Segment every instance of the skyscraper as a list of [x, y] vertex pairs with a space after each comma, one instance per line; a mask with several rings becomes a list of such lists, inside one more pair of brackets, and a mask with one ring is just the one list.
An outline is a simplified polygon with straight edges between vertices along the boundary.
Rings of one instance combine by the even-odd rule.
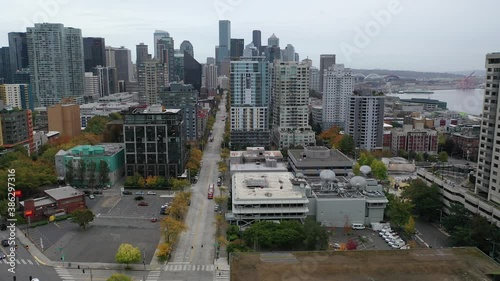
[[226, 20], [220, 20], [219, 23], [219, 42], [217, 58], [217, 63], [220, 68], [220, 62], [224, 60], [230, 56], [230, 49], [231, 29], [231, 25], [230, 21]]
[[270, 90], [270, 76], [268, 64], [264, 57], [243, 57], [239, 60], [230, 62], [230, 68], [231, 118], [231, 127], [230, 131], [232, 148], [243, 148], [246, 146], [257, 146], [270, 147], [269, 108]]
[[110, 95], [118, 92], [118, 80], [116, 68], [112, 67], [106, 67], [98, 66], [93, 69], [94, 76], [97, 76], [99, 91], [99, 96], [102, 97]]
[[133, 72], [131, 56], [131, 51], [123, 46], [122, 47], [114, 49], [115, 59], [116, 68], [118, 73], [118, 80], [122, 80], [126, 83], [133, 81]]
[[203, 135], [198, 133], [197, 124], [197, 110], [198, 92], [194, 89], [192, 85], [188, 85], [180, 83], [171, 83], [168, 87], [164, 87], [159, 93], [159, 98], [163, 106], [167, 109], [182, 109], [184, 130], [186, 135], [186, 140], [191, 141], [195, 141]]
[[184, 53], [184, 84], [191, 84], [198, 93], [200, 93], [202, 80], [202, 68], [201, 64], [192, 57], [189, 53], [185, 52]]
[[384, 114], [385, 96], [374, 96], [370, 94], [366, 95], [352, 95], [348, 97], [348, 104], [346, 125], [345, 132], [354, 139], [355, 147], [364, 150], [369, 150], [378, 149], [383, 147], [383, 136]]
[[9, 83], [11, 82], [12, 72], [10, 66], [10, 48], [8, 47], [1, 47], [0, 50], [0, 83]]
[[285, 55], [283, 59], [285, 61], [295, 61], [295, 49], [292, 44], [287, 44], [287, 46], [285, 48]]
[[205, 77], [205, 87], [208, 89], [216, 89], [217, 87], [218, 82], [217, 79], [218, 78], [217, 73], [217, 65], [213, 64], [206, 64], [205, 66], [204, 64], [205, 71], [204, 69]]
[[94, 67], [101, 66], [106, 66], [105, 38], [89, 37], [83, 38], [84, 58], [85, 72], [91, 72]]
[[273, 134], [272, 138], [274, 145], [281, 148], [300, 145], [302, 146], [315, 145], [316, 141], [314, 132], [308, 122], [309, 116], [308, 108], [309, 98], [309, 67], [305, 64], [299, 64], [295, 62], [281, 62], [277, 61], [274, 65], [273, 86], [273, 96], [271, 104], [273, 109]]
[[279, 38], [273, 33], [271, 37], [268, 38], [268, 47], [273, 47], [271, 46], [278, 47], [279, 47]]
[[[315, 91], [318, 92], [319, 92], [319, 77], [320, 79], [319, 69], [315, 67], [310, 67], [310, 74], [309, 78], [310, 82], [310, 89]], [[305, 60], [301, 61], [304, 62], [304, 61]]]
[[10, 60], [10, 67], [13, 74], [17, 71], [21, 71], [23, 69], [27, 69], [29, 66], [28, 52], [26, 32], [10, 32], [8, 35], [9, 44]]
[[106, 46], [105, 48], [106, 60], [106, 65], [104, 66], [111, 67], [116, 67], [115, 49], [116, 48], [114, 48], [110, 46]]
[[252, 42], [254, 46], [258, 49], [260, 49], [262, 45], [261, 42], [261, 31], [259, 30], [253, 30], [252, 35]]
[[165, 64], [156, 59], [154, 60], [147, 60], [142, 63], [138, 66], [138, 81], [140, 93], [140, 103], [150, 105], [159, 104], [160, 102], [158, 96], [159, 91], [164, 87], [168, 87], [168, 72]]
[[324, 55], [320, 55], [320, 79], [319, 84], [320, 88], [320, 92], [323, 93], [323, 79], [325, 70], [332, 66], [336, 63], [336, 56], [333, 54], [322, 54]]
[[158, 39], [156, 45], [158, 53], [157, 59], [161, 62], [166, 64], [168, 71], [168, 76], [169, 82], [173, 82], [175, 75], [175, 58], [174, 39], [171, 37], [163, 37]]
[[244, 44], [244, 39], [231, 39], [230, 42], [231, 47], [230, 48], [230, 55], [231, 59], [236, 59], [242, 56], [243, 56]]
[[323, 116], [322, 118], [323, 130], [326, 130], [335, 125], [341, 128], [345, 128], [346, 124], [346, 116], [347, 116], [349, 96], [353, 95], [354, 78], [351, 74], [351, 70], [348, 68], [344, 68], [344, 64], [338, 64], [328, 68], [324, 73], [323, 102]]
[[145, 43], [141, 43], [138, 45], [136, 45], [136, 65], [138, 69], [139, 67], [139, 65], [147, 60], [148, 60], [149, 53], [148, 52], [148, 45], [143, 44]]
[[189, 53], [193, 58], [194, 56], [194, 50], [193, 46], [190, 41], [186, 40], [185, 40], [181, 43], [180, 48], [180, 53], [183, 54], [184, 52], [185, 51]]
[[42, 23], [27, 28], [27, 39], [29, 63], [30, 75], [30, 80], [32, 84], [37, 106], [48, 106], [56, 104], [60, 102], [62, 98], [71, 98], [79, 102], [83, 102], [84, 88], [84, 65], [83, 42], [81, 30], [74, 28], [66, 28], [61, 24]]
[[243, 51], [243, 56], [246, 57], [259, 56], [259, 50], [255, 47], [253, 43], [249, 43], [251, 44], [246, 45], [244, 50]]
[[85, 90], [84, 95], [84, 99], [85, 103], [89, 103], [96, 102], [99, 98], [100, 97], [99, 90], [99, 83], [98, 76], [96, 76], [91, 72], [85, 72], [84, 80]]
[[157, 41], [162, 38], [165, 37], [170, 37], [170, 35], [168, 32], [161, 30], [155, 30], [154, 35], [154, 43], [153, 41], [154, 49], [154, 58], [159, 59], [160, 53], [158, 52], [157, 45]]
[[498, 99], [500, 80], [500, 53], [491, 53], [486, 55], [486, 60], [485, 64], [486, 70], [486, 84], [484, 98], [480, 139], [479, 154], [477, 166], [477, 175], [475, 189], [475, 193], [490, 201], [500, 204], [500, 177], [498, 173], [500, 162], [500, 123], [498, 119]]

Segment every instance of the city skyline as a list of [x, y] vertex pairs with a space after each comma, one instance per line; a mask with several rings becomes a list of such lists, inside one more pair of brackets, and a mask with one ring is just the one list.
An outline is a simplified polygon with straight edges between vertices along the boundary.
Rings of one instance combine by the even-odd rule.
[[[412, 2], [408, 1], [378, 1], [374, 3], [363, 1], [355, 4], [321, 1], [309, 6], [300, 6], [298, 0], [282, 7], [277, 3], [257, 0], [253, 2], [219, 0], [213, 1], [189, 1], [184, 5], [169, 5], [167, 10], [173, 12], [166, 17], [161, 3], [153, 3], [156, 9], [150, 9], [141, 2], [123, 1], [99, 2], [92, 0], [81, 3], [52, 0], [45, 5], [41, 2], [36, 5], [24, 6], [19, 2], [6, 3], [4, 7], [10, 12], [0, 19], [0, 46], [8, 45], [8, 32], [24, 32], [36, 22], [61, 23], [65, 26], [81, 29], [83, 37], [105, 37], [107, 45], [115, 47], [123, 46], [134, 51], [135, 46], [142, 42], [149, 46], [149, 53], [154, 53], [153, 34], [156, 29], [168, 31], [176, 42], [176, 50], [182, 41], [188, 40], [193, 44], [196, 60], [202, 61], [215, 56], [214, 47], [218, 44], [219, 20], [231, 20], [231, 38], [241, 38], [250, 44], [253, 30], [261, 30], [263, 43], [274, 33], [280, 40], [281, 48], [291, 43], [303, 59], [309, 56], [315, 66], [319, 66], [319, 54], [337, 54], [338, 62], [352, 68], [375, 68], [440, 72], [483, 69], [483, 54], [494, 52], [500, 45], [500, 39], [488, 36], [500, 27], [498, 23], [488, 20], [495, 16], [494, 9], [487, 9], [492, 5], [469, 5], [466, 11], [457, 2], [445, 1], [432, 4], [433, 10], [427, 9], [429, 1]], [[262, 4], [273, 11], [273, 17], [266, 21], [255, 14], [261, 11]], [[300, 15], [290, 22], [290, 15], [300, 7]], [[336, 11], [336, 14], [327, 14], [327, 10]], [[135, 62], [135, 51], [131, 57]]]

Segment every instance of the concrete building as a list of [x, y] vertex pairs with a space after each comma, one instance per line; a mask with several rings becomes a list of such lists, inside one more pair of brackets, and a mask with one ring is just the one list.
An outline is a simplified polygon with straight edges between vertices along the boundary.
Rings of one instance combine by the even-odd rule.
[[34, 131], [33, 135], [34, 151], [35, 153], [39, 153], [42, 146], [43, 145], [49, 142], [49, 141], [57, 139], [59, 136], [59, 132], [53, 132], [47, 131], [49, 132], [41, 131]]
[[85, 86], [84, 99], [86, 103], [90, 102], [94, 102], [98, 100], [100, 96], [99, 77], [94, 75], [92, 72], [85, 72], [85, 76], [84, 85]]
[[28, 84], [0, 84], [0, 98], [4, 103], [4, 105], [12, 106], [13, 108], [26, 109], [34, 110], [34, 98], [32, 92], [31, 86]]
[[320, 172], [324, 170], [332, 170], [337, 176], [346, 176], [353, 171], [352, 168], [355, 161], [351, 159], [338, 150], [330, 149], [326, 147], [307, 146], [302, 149], [290, 149], [288, 152], [288, 162], [289, 166], [295, 175], [299, 173], [308, 178], [317, 178], [320, 176]]
[[310, 108], [312, 123], [316, 131], [317, 126], [319, 126], [319, 128], [323, 128], [323, 106], [321, 105], [311, 105]]
[[279, 148], [302, 145], [302, 146], [313, 145], [316, 143], [315, 134], [309, 123], [308, 100], [309, 102], [309, 67], [305, 64], [299, 64], [295, 62], [285, 62], [277, 61], [274, 65], [274, 72], [272, 84], [273, 90], [272, 103], [271, 101], [272, 111], [273, 128], [272, 137], [272, 142]]
[[257, 47], [255, 47], [253, 43], [249, 43], [251, 44], [246, 45], [244, 50], [243, 51], [243, 57], [248, 57], [259, 56], [259, 51]]
[[174, 40], [171, 36], [163, 37], [156, 41], [156, 46], [158, 53], [158, 57], [154, 57], [157, 61], [158, 59], [160, 63], [164, 63], [166, 65], [168, 74], [168, 82], [174, 82], [175, 70], [175, 57]]
[[117, 70], [117, 76], [119, 81], [121, 80], [125, 82], [126, 83], [133, 81], [133, 65], [131, 57], [131, 51], [123, 46], [119, 47], [121, 48], [114, 48], [115, 66]]
[[320, 93], [323, 93], [324, 82], [323, 82], [325, 71], [330, 67], [331, 67], [336, 64], [336, 55], [332, 54], [322, 54], [324, 55], [320, 55], [320, 66], [319, 73], [320, 71], [319, 85], [319, 89]]
[[444, 110], [448, 109], [447, 108], [447, 104], [448, 103], [433, 99], [416, 98], [413, 98], [409, 99], [400, 99], [401, 103], [404, 105], [414, 104], [423, 105], [425, 111]]
[[137, 68], [144, 62], [148, 60], [149, 58], [148, 45], [143, 44], [145, 43], [141, 43], [138, 45], [136, 45], [136, 64]]
[[392, 140], [391, 143], [391, 149], [396, 155], [400, 151], [420, 153], [437, 154], [438, 150], [438, 135], [437, 131], [428, 129], [413, 129], [411, 125], [404, 125], [404, 128], [396, 128], [391, 131]]
[[30, 80], [33, 87], [33, 92], [36, 99], [35, 106], [50, 106], [59, 103], [64, 98], [83, 100], [84, 92], [84, 59], [82, 34], [80, 29], [72, 28], [66, 28], [61, 24], [41, 23], [27, 29], [27, 39], [29, 63], [30, 75]]
[[479, 153], [480, 137], [477, 135], [466, 134], [460, 133], [452, 133], [450, 136], [451, 140], [454, 142], [455, 146], [459, 148], [459, 152], [462, 154], [457, 156], [470, 161], [477, 161], [478, 153]]
[[193, 86], [180, 83], [171, 83], [169, 87], [163, 88], [159, 93], [159, 102], [167, 109], [182, 109], [183, 116], [184, 132], [185, 132], [187, 141], [195, 141], [202, 137], [202, 131], [199, 131], [197, 124], [197, 109], [198, 93]]
[[81, 124], [81, 128], [87, 127], [88, 121], [95, 116], [108, 116], [112, 113], [119, 113], [123, 111], [127, 111], [131, 107], [135, 107], [139, 106], [139, 102], [110, 102], [102, 103], [98, 103], [92, 103], [81, 105], [80, 104]]
[[52, 216], [57, 217], [63, 215], [69, 214], [74, 211], [80, 209], [86, 209], [85, 196], [83, 192], [79, 191], [72, 187], [67, 186], [53, 189], [44, 190], [44, 197], [29, 199], [19, 202], [25, 211], [31, 212], [32, 216], [28, 217], [31, 223], [43, 220], [47, 220]]
[[204, 68], [205, 78], [205, 88], [210, 89], [216, 89], [218, 85], [217, 69], [217, 65], [213, 64], [206, 64], [202, 67]]
[[138, 65], [138, 81], [140, 89], [140, 103], [141, 99], [145, 104], [149, 105], [158, 104], [159, 102], [158, 97], [159, 91], [163, 88], [168, 86], [168, 68], [166, 64], [161, 62], [158, 60], [148, 60]]
[[[24, 32], [8, 32], [9, 51], [10, 65], [9, 65], [12, 75], [15, 75], [18, 71], [22, 71], [28, 69], [29, 67], [28, 49], [27, 42], [27, 34]], [[20, 83], [13, 80], [12, 78], [12, 83]]]
[[244, 47], [245, 47], [244, 43], [244, 39], [235, 39], [231, 38], [230, 43], [231, 44], [230, 51], [230, 58], [233, 59], [238, 59], [243, 56]]
[[234, 148], [250, 146], [262, 146], [266, 147], [270, 146], [269, 115], [270, 85], [270, 78], [269, 67], [264, 57], [253, 57], [247, 58], [243, 57], [236, 61], [231, 61], [230, 92], [231, 96], [230, 121], [231, 147]]
[[48, 131], [48, 112], [47, 107], [35, 107], [33, 113], [34, 111], [35, 115], [33, 127], [35, 130], [39, 130]]
[[384, 108], [385, 96], [376, 96], [354, 95], [349, 97], [349, 105], [345, 132], [349, 135], [353, 137], [356, 147], [362, 150], [369, 150], [378, 149], [383, 147], [383, 135], [384, 113]]
[[155, 30], [154, 35], [154, 58], [156, 59], [160, 59], [160, 52], [158, 52], [158, 44], [157, 46], [158, 40], [159, 40], [164, 37], [170, 37], [170, 35], [167, 31], [159, 30]]
[[[73, 178], [73, 182], [66, 182], [71, 185], [88, 185], [88, 179], [93, 176], [90, 174], [89, 167], [94, 164], [96, 168], [94, 176], [96, 180], [96, 186], [100, 186], [113, 185], [124, 177], [124, 165], [125, 161], [124, 144], [113, 144], [86, 145], [82, 145], [71, 148], [67, 151], [61, 150], [55, 155], [55, 166], [59, 178], [66, 178], [67, 181], [67, 167], [72, 164], [74, 173]], [[86, 180], [79, 179], [78, 171], [80, 163], [83, 160], [87, 169]], [[108, 175], [109, 181], [103, 182], [99, 177], [101, 169], [105, 166], [102, 165], [107, 165], [109, 171]]]
[[131, 102], [138, 102], [134, 100], [134, 95], [131, 93], [125, 92], [123, 93], [117, 93], [106, 96], [99, 98], [98, 102], [105, 102], [103, 103], [112, 102], [120, 102], [118, 103], [126, 102], [124, 103]]
[[222, 89], [230, 89], [229, 78], [226, 76], [220, 76], [217, 78], [218, 82], [218, 86]]
[[7, 148], [12, 148], [19, 145], [25, 147], [29, 154], [35, 152], [35, 149], [33, 139], [33, 132], [32, 115], [31, 110], [26, 110], [14, 109], [10, 106], [6, 107], [0, 104], [0, 147]]
[[497, 172], [500, 164], [500, 133], [498, 116], [498, 99], [500, 79], [500, 53], [491, 53], [486, 55], [486, 83], [482, 116], [479, 152], [475, 190], [476, 194], [500, 205], [500, 176]]
[[89, 37], [83, 37], [84, 59], [84, 66], [85, 72], [92, 72], [94, 67], [102, 66], [106, 66], [106, 59], [105, 42], [105, 38]]
[[319, 83], [320, 81], [320, 73], [318, 68], [314, 67], [310, 67], [309, 77], [310, 89], [315, 91], [319, 93], [320, 91]]
[[194, 57], [194, 50], [193, 46], [190, 41], [186, 40], [185, 40], [181, 43], [180, 48], [180, 52], [182, 55], [185, 51], [186, 52], [191, 56]]
[[61, 136], [74, 137], [81, 133], [81, 129], [80, 110], [79, 105], [71, 104], [56, 104], [47, 108], [48, 121], [48, 125], [49, 131], [59, 131]]
[[115, 48], [114, 48], [110, 46], [105, 46], [105, 47], [106, 65], [102, 65], [108, 67], [116, 67], [116, 61], [115, 52]]
[[162, 106], [157, 105], [144, 108], [137, 108], [130, 111], [124, 115], [124, 124], [123, 128], [126, 154], [125, 158], [126, 168], [126, 176], [132, 176], [136, 172], [145, 177], [150, 176], [159, 176], [176, 178], [184, 173], [185, 166], [188, 156], [185, 144], [186, 142], [181, 109], [163, 109]]
[[112, 67], [108, 67], [96, 66], [92, 71], [94, 76], [96, 76], [98, 81], [98, 87], [99, 97], [105, 97], [114, 94], [118, 92], [118, 74], [116, 68]]
[[281, 172], [288, 172], [287, 166], [285, 162], [283, 162], [283, 154], [279, 151], [266, 151], [264, 147], [246, 147], [246, 150], [242, 151], [230, 151], [230, 171], [231, 175], [237, 172], [250, 172], [254, 173], [261, 172], [270, 172], [274, 171]]
[[346, 128], [346, 117], [348, 114], [348, 105], [349, 97], [352, 96], [354, 88], [354, 80], [350, 68], [344, 68], [344, 64], [338, 64], [327, 68], [323, 73], [323, 116], [322, 120], [323, 130], [327, 130], [333, 126], [337, 126], [341, 128]]
[[279, 40], [279, 38], [273, 33], [268, 39], [268, 47], [280, 47]]
[[285, 48], [285, 56], [283, 57], [283, 61], [296, 61], [295, 58], [295, 49], [293, 45], [289, 44], [287, 44], [287, 46]]

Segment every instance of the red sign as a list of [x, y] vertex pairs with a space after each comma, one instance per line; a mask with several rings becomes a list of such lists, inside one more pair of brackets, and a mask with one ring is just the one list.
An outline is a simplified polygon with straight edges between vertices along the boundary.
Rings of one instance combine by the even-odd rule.
[[14, 190], [14, 196], [17, 197], [21, 197], [22, 195], [22, 194], [20, 190], [16, 190], [15, 192]]
[[33, 211], [31, 210], [27, 210], [24, 212], [24, 216], [27, 217], [29, 217], [33, 215]]

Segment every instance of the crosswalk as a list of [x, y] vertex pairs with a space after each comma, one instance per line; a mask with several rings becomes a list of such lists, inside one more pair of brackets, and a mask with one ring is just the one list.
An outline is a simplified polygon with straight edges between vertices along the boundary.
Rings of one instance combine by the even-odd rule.
[[66, 268], [55, 268], [55, 270], [56, 272], [63, 281], [75, 281], [74, 277], [72, 276]]
[[[21, 264], [26, 265], [38, 265], [40, 264], [36, 261], [37, 260], [33, 261], [29, 259], [16, 259], [16, 264], [21, 265]], [[1, 261], [0, 259], [0, 264], [6, 264], [10, 262], [6, 259], [2, 259]]]
[[158, 281], [160, 276], [161, 271], [150, 271], [145, 281]]
[[216, 266], [212, 265], [200, 265], [182, 264], [167, 264], [164, 269], [164, 271], [178, 272], [183, 271], [214, 271]]

